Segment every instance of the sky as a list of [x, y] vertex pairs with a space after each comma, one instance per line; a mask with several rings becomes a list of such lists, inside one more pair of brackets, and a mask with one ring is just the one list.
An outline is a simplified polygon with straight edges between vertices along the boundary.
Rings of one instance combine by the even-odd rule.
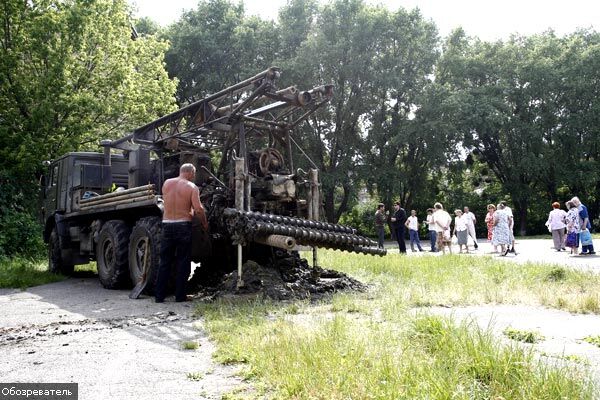
[[[600, 31], [600, 1], [596, 0], [424, 0], [367, 0], [371, 4], [381, 4], [393, 10], [401, 6], [407, 9], [419, 8], [425, 17], [435, 22], [442, 36], [447, 35], [458, 26], [462, 26], [468, 34], [486, 40], [507, 39], [513, 33], [527, 35], [544, 32], [550, 28], [560, 35], [573, 32], [578, 28], [591, 28]], [[127, 0], [138, 9], [137, 17], [149, 17], [162, 25], [167, 25], [177, 20], [182, 11], [195, 8], [198, 0]], [[279, 8], [286, 4], [286, 0], [244, 0], [247, 14], [260, 16], [264, 19], [276, 19]]]

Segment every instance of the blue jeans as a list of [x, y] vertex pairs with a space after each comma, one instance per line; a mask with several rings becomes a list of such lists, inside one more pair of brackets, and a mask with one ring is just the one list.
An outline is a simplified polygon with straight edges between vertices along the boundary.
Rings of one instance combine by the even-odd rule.
[[420, 243], [419, 235], [417, 230], [409, 229], [409, 233], [411, 249], [412, 250], [414, 251], [414, 244], [416, 244], [419, 251], [423, 250]]
[[177, 223], [162, 223], [162, 231], [160, 257], [160, 264], [156, 284], [155, 297], [156, 301], [164, 301], [167, 285], [171, 274], [171, 270], [174, 260], [176, 265], [176, 280], [175, 295], [176, 301], [184, 301], [186, 297], [186, 285], [191, 269], [191, 252], [192, 222], [179, 222]]
[[429, 231], [430, 239], [431, 251], [436, 251], [437, 233], [435, 230], [431, 230]]

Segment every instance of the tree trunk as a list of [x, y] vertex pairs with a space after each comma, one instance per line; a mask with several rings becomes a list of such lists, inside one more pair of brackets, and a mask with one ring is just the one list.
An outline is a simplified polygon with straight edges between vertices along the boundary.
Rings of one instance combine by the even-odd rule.
[[527, 222], [527, 213], [528, 201], [526, 200], [520, 200], [522, 201], [514, 202], [517, 208], [516, 212], [517, 211], [519, 218], [519, 235], [521, 236], [525, 236], [526, 234], [527, 228], [526, 230]]
[[335, 188], [327, 188], [323, 187], [324, 203], [324, 207], [326, 220], [331, 223], [335, 223], [335, 211], [334, 194]]
[[343, 192], [343, 196], [342, 200], [338, 209], [335, 213], [335, 219], [334, 223], [338, 222], [342, 214], [348, 210], [348, 204], [350, 196], [351, 190], [348, 184], [344, 184], [343, 186], [342, 184]]

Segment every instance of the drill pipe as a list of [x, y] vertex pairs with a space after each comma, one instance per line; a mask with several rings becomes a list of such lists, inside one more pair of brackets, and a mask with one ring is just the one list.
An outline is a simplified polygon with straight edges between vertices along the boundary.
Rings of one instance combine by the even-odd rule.
[[131, 198], [124, 198], [126, 199], [118, 198], [112, 199], [109, 201], [99, 203], [80, 205], [80, 210], [84, 211], [91, 210], [95, 208], [99, 208], [115, 206], [123, 204], [127, 204], [150, 200], [154, 199], [157, 196], [153, 195], [148, 195], [144, 196], [139, 196]]
[[296, 242], [294, 238], [288, 236], [278, 235], [269, 235], [265, 237], [261, 236], [253, 238], [254, 242], [274, 247], [280, 248], [286, 250], [292, 250], [296, 247]]
[[266, 237], [273, 235], [292, 238], [298, 244], [316, 247], [321, 247], [361, 253], [383, 255], [387, 252], [378, 248], [376, 242], [356, 234], [356, 230], [346, 226], [315, 221], [298, 218], [249, 211], [249, 212], [231, 209], [226, 209], [224, 213], [230, 233], [240, 237], [244, 237], [251, 241], [262, 240]]
[[87, 199], [81, 199], [79, 204], [90, 204], [94, 203], [99, 200], [110, 199], [108, 198], [118, 197], [132, 193], [143, 192], [149, 192], [146, 194], [154, 194], [154, 187], [153, 183], [148, 185], [141, 186], [119, 191], [117, 191], [98, 196], [91, 197]]

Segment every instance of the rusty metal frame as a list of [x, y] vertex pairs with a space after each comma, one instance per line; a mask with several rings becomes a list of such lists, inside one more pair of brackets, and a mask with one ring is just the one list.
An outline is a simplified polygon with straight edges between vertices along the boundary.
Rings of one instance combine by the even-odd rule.
[[[229, 87], [136, 129], [130, 134], [120, 139], [111, 142], [109, 146], [116, 149], [131, 150], [142, 147], [162, 153], [177, 148], [187, 148], [191, 147], [207, 151], [227, 148], [237, 143], [231, 135], [237, 135], [240, 124], [243, 125], [248, 138], [272, 135], [285, 139], [292, 130], [324, 104], [330, 100], [333, 94], [332, 86], [319, 86], [307, 91], [298, 91], [294, 86], [277, 91], [276, 82], [280, 75], [280, 68], [272, 67], [250, 78]], [[239, 101], [234, 104], [234, 96]], [[245, 153], [237, 156], [246, 157]]]

